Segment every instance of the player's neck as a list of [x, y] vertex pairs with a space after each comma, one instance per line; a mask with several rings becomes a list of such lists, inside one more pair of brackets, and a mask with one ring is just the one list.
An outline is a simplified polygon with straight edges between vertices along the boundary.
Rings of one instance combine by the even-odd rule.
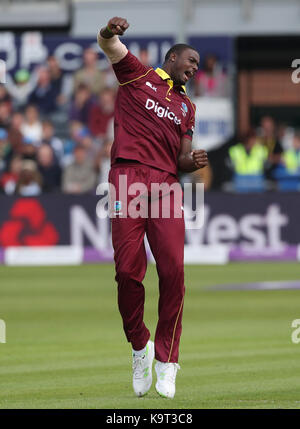
[[179, 87], [183, 84], [177, 82], [172, 75], [172, 71], [171, 66], [169, 63], [164, 63], [162, 67], [162, 71], [163, 70], [169, 75], [171, 80], [173, 80], [174, 86], [175, 87]]
[[164, 63], [162, 67], [162, 71], [163, 69], [170, 77], [172, 80], [172, 76], [170, 64], [166, 63]]

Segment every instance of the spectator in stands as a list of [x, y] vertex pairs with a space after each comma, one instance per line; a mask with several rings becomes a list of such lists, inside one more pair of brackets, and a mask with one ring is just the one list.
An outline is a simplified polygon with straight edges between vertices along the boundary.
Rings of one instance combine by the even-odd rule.
[[293, 147], [293, 141], [295, 133], [295, 129], [291, 126], [290, 126], [286, 123], [281, 121], [277, 126], [277, 134], [278, 140], [283, 151], [285, 151]]
[[32, 160], [22, 160], [22, 167], [20, 172], [19, 179], [16, 185], [16, 194], [23, 196], [36, 196], [41, 194], [42, 190], [42, 179], [38, 171], [36, 163]]
[[268, 180], [274, 182], [274, 172], [276, 168], [281, 162], [281, 157], [283, 150], [277, 136], [277, 132], [275, 122], [273, 118], [269, 116], [265, 116], [261, 118], [260, 127], [258, 130], [258, 134], [260, 139], [261, 144], [267, 149], [268, 153], [268, 161], [266, 165], [266, 169], [265, 173]]
[[5, 194], [10, 195], [14, 194], [15, 193], [16, 185], [19, 179], [20, 174], [22, 167], [22, 157], [19, 155], [14, 155], [11, 160], [7, 171], [6, 173], [5, 171], [0, 180], [0, 186], [3, 190]]
[[0, 102], [0, 127], [3, 128], [8, 129], [10, 124], [10, 119], [12, 111], [12, 105], [10, 101], [4, 101]]
[[268, 151], [269, 159], [270, 163], [274, 164], [278, 164], [281, 159], [281, 155], [283, 151], [280, 143], [277, 137], [276, 130], [275, 122], [273, 118], [269, 116], [262, 116], [260, 124], [260, 128], [258, 129], [258, 133], [260, 140], [261, 144], [262, 144], [266, 147]]
[[24, 69], [19, 69], [14, 76], [14, 80], [8, 73], [6, 80], [6, 86], [8, 91], [13, 99], [13, 105], [15, 109], [23, 109], [28, 101], [30, 95], [34, 90], [36, 86], [37, 82], [37, 73], [32, 71], [31, 75], [28, 70]]
[[54, 152], [52, 148], [49, 144], [42, 144], [38, 149], [37, 154], [38, 168], [42, 178], [42, 190], [45, 192], [52, 192], [60, 189], [61, 181], [61, 169], [56, 159], [55, 160]]
[[52, 55], [47, 58], [47, 65], [49, 73], [51, 85], [53, 89], [53, 94], [54, 92], [56, 99], [56, 103], [57, 101], [57, 97], [61, 94], [62, 88], [63, 77], [63, 73], [55, 56]]
[[94, 102], [90, 109], [89, 113], [89, 117], [88, 126], [93, 136], [98, 138], [103, 139], [107, 133], [108, 125], [113, 117], [114, 116], [115, 98], [115, 90], [112, 88], [105, 88], [99, 93], [98, 100]]
[[228, 79], [217, 60], [216, 55], [212, 54], [207, 54], [204, 59], [204, 65], [203, 70], [199, 70], [195, 76], [194, 85], [195, 85], [194, 90], [195, 96], [212, 97], [228, 97]]
[[55, 97], [56, 107], [58, 108], [67, 104], [70, 100], [72, 95], [73, 85], [73, 79], [71, 75], [67, 73], [63, 73], [58, 60], [54, 55], [50, 55], [47, 60], [47, 64], [49, 71], [52, 86], [54, 90], [56, 99]]
[[24, 137], [23, 139], [22, 150], [22, 155], [23, 159], [26, 159], [36, 161], [36, 157], [37, 149], [38, 146], [35, 141], [28, 137]]
[[41, 114], [45, 115], [53, 113], [57, 109], [56, 100], [57, 95], [56, 90], [51, 81], [51, 78], [49, 70], [47, 66], [40, 66], [37, 71], [37, 84], [35, 88], [29, 97], [29, 103], [37, 105]]
[[93, 139], [89, 130], [85, 125], [78, 121], [71, 121], [70, 126], [70, 138], [64, 142], [64, 148], [63, 165], [65, 166], [70, 164], [74, 159], [74, 149], [77, 145], [81, 145], [85, 148], [87, 152], [87, 156], [90, 160], [94, 161], [98, 151], [99, 151], [99, 142]]
[[[87, 158], [92, 161], [94, 161], [98, 151], [99, 151], [99, 143], [93, 139], [90, 132], [88, 128], [79, 122], [74, 121], [72, 127], [71, 126], [72, 132], [72, 139], [66, 141], [65, 144], [64, 165], [66, 165], [73, 161], [74, 148], [79, 145], [85, 148], [87, 154]], [[67, 157], [67, 153], [70, 155]]]
[[8, 139], [8, 134], [5, 128], [0, 128], [0, 175], [7, 167], [8, 163], [9, 163], [12, 156], [12, 149]]
[[92, 99], [91, 92], [88, 86], [84, 84], [80, 84], [76, 90], [74, 95], [74, 99], [71, 105], [70, 115], [70, 119], [72, 120], [78, 121], [86, 125], [88, 124], [89, 116], [89, 112], [93, 101]]
[[42, 124], [42, 143], [50, 146], [54, 152], [56, 159], [61, 166], [64, 154], [64, 146], [63, 141], [59, 138], [55, 136], [55, 132], [54, 127], [51, 121], [47, 120], [44, 120]]
[[300, 134], [298, 133], [294, 135], [293, 142], [293, 147], [284, 152], [282, 157], [283, 163], [287, 171], [291, 174], [299, 174], [300, 172]]
[[243, 143], [239, 143], [230, 147], [229, 150], [229, 156], [233, 173], [241, 176], [244, 175], [264, 175], [265, 164], [268, 158], [267, 148], [258, 141], [256, 134], [253, 130], [250, 130], [243, 139]]
[[96, 180], [96, 175], [92, 163], [88, 158], [86, 149], [81, 145], [76, 145], [74, 152], [74, 162], [68, 166], [66, 168], [63, 173], [62, 189], [64, 193], [79, 194], [89, 192], [94, 189]]
[[93, 48], [86, 48], [83, 54], [83, 67], [75, 73], [74, 80], [75, 92], [79, 86], [83, 84], [91, 89], [92, 94], [97, 95], [106, 85], [106, 76], [105, 72], [101, 71], [98, 66], [98, 56], [96, 52]]
[[21, 127], [21, 131], [25, 139], [30, 139], [37, 147], [40, 143], [42, 138], [42, 124], [37, 107], [34, 105], [28, 105], [25, 110], [24, 121]]
[[110, 155], [114, 137], [114, 119], [112, 118], [108, 124], [107, 131], [102, 144], [101, 148], [98, 153], [96, 160], [96, 169], [98, 173], [98, 183], [104, 183], [108, 182], [108, 176], [110, 168]]
[[74, 150], [78, 143], [79, 145], [80, 143], [79, 132], [84, 126], [81, 122], [77, 121], [70, 121], [69, 124], [69, 138], [67, 138], [64, 142], [64, 155], [62, 161], [62, 165], [65, 167], [73, 162], [74, 158]]
[[16, 153], [22, 153], [23, 135], [21, 129], [22, 131], [22, 126], [24, 121], [24, 117], [22, 113], [16, 111], [12, 113], [11, 117], [10, 126], [8, 130], [8, 138], [12, 147], [13, 152]]
[[12, 99], [9, 93], [8, 94], [7, 85], [1, 84], [0, 84], [0, 103], [4, 102], [11, 103], [12, 101]]
[[92, 161], [94, 161], [97, 154], [99, 150], [99, 142], [97, 142], [93, 139], [89, 130], [87, 127], [82, 127], [79, 131], [76, 137], [79, 144], [85, 148], [87, 153], [87, 157]]
[[98, 182], [101, 183], [108, 183], [108, 178], [110, 167], [110, 158], [112, 143], [114, 143], [110, 140], [105, 140], [103, 143], [102, 147], [98, 154], [97, 164], [98, 170]]

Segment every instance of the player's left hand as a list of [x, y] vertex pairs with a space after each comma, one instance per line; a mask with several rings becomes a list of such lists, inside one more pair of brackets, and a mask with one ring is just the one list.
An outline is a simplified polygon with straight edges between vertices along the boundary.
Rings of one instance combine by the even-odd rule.
[[199, 169], [204, 167], [208, 165], [208, 157], [206, 151], [202, 150], [193, 150], [191, 153], [195, 166]]

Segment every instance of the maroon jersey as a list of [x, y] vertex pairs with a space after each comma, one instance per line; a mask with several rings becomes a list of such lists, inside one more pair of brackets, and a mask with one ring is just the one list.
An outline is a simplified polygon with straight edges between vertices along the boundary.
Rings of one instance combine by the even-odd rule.
[[177, 160], [180, 150], [181, 138], [185, 136], [192, 140], [195, 120], [195, 106], [186, 95], [185, 87], [173, 87], [173, 82], [168, 74], [162, 69], [153, 69], [145, 66], [129, 51], [126, 56], [117, 64], [112, 65], [120, 85], [117, 97], [115, 110], [114, 141], [111, 153], [111, 164], [115, 163], [117, 158], [131, 159], [176, 175], [177, 171]]

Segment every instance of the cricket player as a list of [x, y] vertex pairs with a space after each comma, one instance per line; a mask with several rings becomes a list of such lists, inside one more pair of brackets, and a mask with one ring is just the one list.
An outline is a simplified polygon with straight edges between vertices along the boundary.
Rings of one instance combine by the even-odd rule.
[[[206, 152], [202, 150], [193, 150], [191, 145], [195, 119], [195, 107], [186, 94], [185, 85], [198, 69], [200, 59], [198, 52], [189, 45], [177, 44], [168, 51], [162, 68], [154, 69], [141, 63], [119, 39], [129, 27], [127, 20], [120, 17], [113, 17], [99, 32], [97, 37], [98, 43], [112, 64], [119, 86], [116, 102], [114, 129], [114, 141], [111, 152], [111, 169], [109, 175], [109, 182], [114, 185], [117, 195], [114, 203], [115, 215], [112, 219], [112, 234], [118, 291], [118, 304], [126, 337], [132, 346], [133, 388], [136, 396], [144, 396], [149, 390], [152, 383], [152, 364], [155, 355], [156, 363], [155, 368], [157, 376], [156, 390], [162, 397], [173, 398], [175, 394], [175, 382], [178, 366], [179, 343], [182, 327], [182, 315], [185, 289], [184, 282], [184, 239], [185, 235], [184, 218], [175, 216], [176, 209], [171, 205], [170, 217], [156, 216], [122, 216], [123, 211], [127, 209], [134, 196], [127, 195], [127, 202], [120, 195], [120, 188], [126, 176], [127, 187], [136, 183], [143, 183], [147, 191], [147, 205], [151, 194], [151, 184], [178, 184], [178, 171], [191, 172], [206, 166], [208, 162]], [[150, 341], [150, 333], [143, 320], [145, 294], [143, 282], [147, 266], [147, 260], [144, 242], [145, 233], [156, 262], [159, 284], [158, 322], [154, 342]], [[163, 194], [157, 201], [164, 201]]]

